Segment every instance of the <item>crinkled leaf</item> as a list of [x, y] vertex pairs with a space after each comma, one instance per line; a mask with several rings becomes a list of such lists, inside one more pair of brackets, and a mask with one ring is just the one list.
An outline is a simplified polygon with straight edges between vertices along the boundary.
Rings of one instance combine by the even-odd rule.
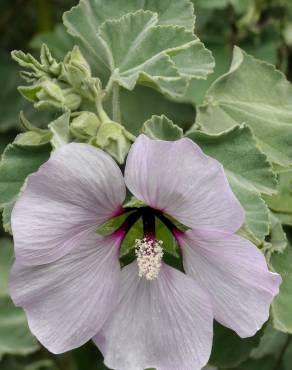
[[[81, 0], [78, 5], [65, 14], [64, 21], [74, 23], [81, 27], [87, 27], [86, 31], [90, 31], [104, 22], [109, 19], [115, 18], [119, 18], [128, 13], [134, 12], [141, 9], [149, 10], [158, 14], [159, 18], [159, 25], [171, 25], [182, 26], [191, 31], [193, 31], [195, 19], [193, 12], [193, 3], [189, 0], [182, 0], [178, 1], [166, 0], [161, 1], [153, 0], [146, 0], [142, 2], [138, 0], [116, 0], [112, 1], [96, 0]], [[81, 21], [80, 16], [82, 15], [85, 20], [95, 20], [91, 24], [89, 21], [87, 25], [77, 24]]]
[[148, 136], [153, 139], [167, 140], [171, 141], [180, 139], [183, 135], [183, 131], [180, 127], [176, 125], [164, 115], [160, 116], [152, 116], [151, 119], [147, 120], [144, 124], [142, 128], [142, 132]]
[[284, 251], [287, 245], [287, 238], [282, 226], [281, 220], [277, 217], [277, 214], [270, 212], [269, 212], [271, 227], [270, 233], [268, 238], [268, 242], [265, 243], [263, 248], [267, 258], [269, 259], [272, 253], [276, 252], [281, 253]]
[[[96, 1], [90, 0], [82, 2], [64, 15], [64, 22], [69, 32], [79, 39], [85, 51], [95, 62], [92, 68], [99, 77], [107, 81], [111, 75], [111, 81], [115, 81], [126, 89], [132, 90], [138, 81], [142, 84], [151, 86], [168, 95], [175, 97], [183, 94], [186, 89], [188, 79], [195, 77], [200, 78], [204, 77], [212, 71], [214, 63], [210, 52], [205, 49], [203, 45], [192, 32], [183, 27], [179, 27], [176, 20], [175, 26], [167, 22], [160, 23], [161, 13], [154, 13], [148, 10], [139, 10], [134, 13], [121, 12], [115, 19], [116, 12], [108, 13], [101, 21], [99, 16], [100, 10]], [[86, 23], [82, 22], [86, 18]]]
[[220, 325], [219, 323], [215, 322], [213, 344], [211, 356], [209, 362], [213, 365], [226, 369], [230, 369], [235, 367], [248, 358], [253, 348], [257, 346], [260, 340], [261, 334], [262, 336], [262, 331], [259, 331], [255, 336], [248, 338], [240, 338], [236, 333], [231, 330]]
[[267, 207], [265, 205], [259, 194], [264, 193], [270, 194], [276, 191], [276, 180], [270, 164], [258, 148], [251, 132], [249, 128], [245, 126], [237, 126], [220, 134], [210, 134], [199, 131], [192, 131], [187, 136], [197, 143], [206, 154], [216, 159], [223, 164], [226, 175], [235, 194], [240, 201], [246, 212], [246, 225], [259, 240], [263, 240], [268, 231], [269, 220]]
[[237, 124], [246, 123], [252, 130], [257, 140], [258, 144], [270, 161], [286, 166], [292, 163], [292, 87], [283, 74], [275, 69], [275, 67], [265, 62], [259, 61], [248, 55], [239, 48], [234, 48], [233, 60], [229, 72], [217, 79], [207, 92], [207, 96], [204, 104], [200, 107], [198, 112], [197, 123], [209, 132], [216, 133], [221, 132]]
[[13, 143], [14, 144], [9, 144], [5, 151], [4, 151], [0, 165], [0, 207], [4, 207], [15, 200], [28, 175], [36, 171], [42, 163], [49, 159], [50, 152], [50, 148], [48, 145], [38, 146], [23, 146]]
[[257, 193], [250, 190], [243, 186], [238, 182], [234, 182], [233, 183], [231, 179], [230, 184], [233, 191], [244, 208], [245, 212], [245, 223], [238, 233], [251, 240], [254, 244], [259, 245], [262, 243], [265, 237], [269, 232], [269, 224], [270, 224], [268, 208], [261, 196]]
[[277, 194], [270, 196], [265, 196], [265, 200], [271, 209], [276, 212], [283, 213], [292, 214], [292, 170], [288, 170], [278, 174], [279, 184], [279, 188]]
[[70, 121], [70, 112], [67, 112], [49, 124], [48, 126], [52, 134], [51, 142], [53, 149], [57, 149], [63, 145], [69, 143], [70, 139], [70, 129], [69, 125]]

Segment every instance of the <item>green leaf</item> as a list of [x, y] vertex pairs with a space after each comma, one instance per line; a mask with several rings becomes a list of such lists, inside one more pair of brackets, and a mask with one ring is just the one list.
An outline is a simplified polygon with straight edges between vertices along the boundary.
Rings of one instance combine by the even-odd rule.
[[282, 283], [280, 287], [279, 295], [274, 298], [272, 305], [272, 315], [274, 327], [278, 330], [287, 333], [292, 333], [292, 318], [291, 314], [292, 306], [292, 275], [291, 271], [292, 261], [292, 248], [290, 242], [287, 247], [283, 253], [275, 253], [271, 256], [270, 261], [270, 266], [277, 272], [281, 275], [282, 279]]
[[152, 115], [160, 115], [164, 114], [176, 124], [184, 129], [188, 129], [192, 124], [194, 120], [195, 114], [194, 108], [188, 104], [180, 104], [172, 102], [154, 90], [146, 87], [137, 85], [135, 89], [131, 92], [122, 88], [120, 98], [122, 121], [127, 130], [133, 134], [138, 135], [144, 122], [152, 117]]
[[228, 45], [221, 43], [207, 43], [206, 45], [211, 52], [215, 60], [215, 67], [213, 73], [209, 75], [207, 79], [192, 79], [189, 84], [188, 88], [184, 96], [180, 101], [189, 102], [197, 105], [202, 104], [206, 94], [206, 92], [213, 82], [220, 76], [228, 71], [231, 59], [231, 51]]
[[176, 125], [164, 115], [160, 116], [152, 116], [151, 119], [147, 120], [144, 124], [142, 128], [142, 132], [148, 136], [153, 139], [167, 140], [171, 141], [180, 139], [183, 135], [183, 131], [180, 127]]
[[[169, 96], [176, 97], [183, 94], [187, 87], [188, 80], [194, 77], [203, 78], [212, 71], [214, 64], [211, 54], [204, 47], [192, 32], [182, 27], [159, 23], [159, 14], [148, 11], [139, 10], [134, 13], [129, 13], [115, 19], [113, 15], [109, 18], [109, 14], [102, 24], [98, 22], [100, 9], [94, 1], [85, 1], [64, 15], [64, 23], [71, 34], [79, 39], [83, 45], [86, 54], [94, 55], [95, 63], [92, 67], [100, 78], [105, 81], [110, 78], [111, 83], [116, 82], [128, 90], [132, 90], [138, 82], [152, 87]], [[82, 21], [86, 15], [86, 24]]]
[[278, 215], [271, 212], [269, 212], [270, 219], [271, 223], [271, 231], [267, 242], [264, 243], [263, 250], [266, 254], [266, 258], [269, 259], [272, 253], [276, 252], [281, 253], [284, 251], [287, 246], [287, 238], [282, 226], [282, 224], [280, 220], [277, 216]]
[[246, 123], [252, 130], [262, 151], [266, 154], [269, 160], [284, 166], [290, 165], [292, 161], [292, 107], [291, 103], [292, 97], [292, 87], [283, 74], [275, 69], [275, 67], [267, 63], [255, 59], [236, 47], [234, 50], [233, 59], [229, 72], [225, 74], [215, 81], [208, 91], [204, 104], [200, 106], [198, 112], [197, 123], [209, 132], [216, 133], [221, 132], [237, 124]]
[[283, 213], [292, 214], [292, 170], [290, 169], [286, 171], [279, 173], [278, 176], [279, 186], [278, 193], [271, 196], [265, 196], [265, 200], [270, 208], [274, 211], [278, 213]]
[[49, 124], [48, 126], [52, 134], [51, 142], [53, 149], [57, 149], [63, 145], [69, 143], [70, 141], [70, 130], [69, 126], [70, 120], [70, 112], [67, 112]]
[[39, 345], [34, 337], [33, 338], [28, 329], [27, 322], [25, 316], [23, 312], [20, 308], [16, 308], [13, 304], [8, 297], [6, 298], [0, 298], [0, 358], [5, 354], [15, 354], [24, 356], [35, 352], [39, 349]]
[[283, 225], [292, 226], [292, 213], [279, 213], [277, 212], [276, 214], [279, 219]]
[[14, 306], [8, 295], [8, 280], [9, 272], [13, 262], [13, 247], [11, 239], [7, 238], [0, 238], [0, 360], [4, 354], [9, 354], [26, 355], [35, 352], [39, 347], [38, 343], [29, 332], [25, 316], [22, 310]]
[[247, 189], [239, 183], [234, 182], [230, 181], [231, 188], [240, 202], [244, 208], [245, 212], [245, 223], [238, 233], [251, 240], [255, 244], [259, 246], [264, 240], [265, 236], [269, 233], [269, 226], [270, 222], [268, 208], [264, 201], [260, 195]]
[[252, 350], [251, 355], [251, 359], [259, 359], [263, 357], [271, 355], [277, 357], [278, 357], [281, 352], [284, 345], [288, 337], [288, 335], [274, 329], [270, 321], [267, 324], [264, 329], [264, 333], [260, 340], [260, 342], [258, 346]]
[[0, 299], [9, 295], [8, 290], [8, 277], [10, 269], [11, 266], [14, 258], [13, 255], [13, 245], [12, 240], [6, 237], [2, 237], [1, 239], [0, 237]]
[[210, 360], [210, 364], [226, 369], [235, 367], [248, 358], [253, 348], [257, 346], [260, 340], [262, 333], [260, 330], [254, 337], [246, 338], [242, 339], [234, 332], [220, 325], [219, 323], [215, 322], [214, 329], [213, 345]]
[[206, 154], [218, 160], [223, 166], [232, 189], [246, 211], [246, 225], [259, 240], [263, 240], [268, 231], [269, 220], [267, 207], [265, 205], [259, 194], [264, 193], [271, 194], [276, 191], [276, 187], [277, 183], [273, 172], [271, 166], [264, 155], [259, 150], [249, 128], [243, 125], [237, 126], [220, 134], [210, 134], [199, 131], [193, 131], [186, 135], [199, 145]]
[[37, 146], [39, 147], [31, 146], [32, 147], [23, 146], [13, 143], [14, 144], [9, 144], [5, 151], [4, 151], [0, 165], [0, 207], [4, 207], [12, 202], [16, 200], [17, 196], [23, 185], [28, 175], [36, 171], [42, 163], [48, 160], [50, 154], [50, 150], [49, 146]]

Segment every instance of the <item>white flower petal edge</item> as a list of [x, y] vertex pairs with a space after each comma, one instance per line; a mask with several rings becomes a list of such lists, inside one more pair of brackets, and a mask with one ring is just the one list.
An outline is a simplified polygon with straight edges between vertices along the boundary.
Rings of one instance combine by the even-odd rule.
[[118, 257], [120, 239], [112, 237], [102, 238], [92, 233], [87, 235], [86, 242], [79, 246], [62, 258], [50, 264], [38, 266], [23, 266], [16, 262], [12, 269], [10, 279], [10, 293], [15, 304], [24, 308], [31, 331], [45, 347], [54, 353], [61, 353], [80, 346], [92, 338], [100, 329], [117, 304], [121, 275]]
[[15, 252], [18, 262], [29, 265], [34, 264], [50, 263], [66, 254], [83, 242], [88, 230], [97, 227], [116, 213], [124, 200], [126, 191], [122, 173], [111, 157], [100, 150], [86, 144], [72, 143], [64, 146], [57, 150], [46, 163], [42, 165], [38, 171], [29, 177], [26, 188], [20, 196], [12, 212], [12, 227], [14, 238]]
[[244, 220], [244, 213], [243, 209], [231, 190], [221, 164], [217, 161], [205, 155], [195, 143], [187, 138], [172, 142], [148, 139], [145, 135], [140, 135], [131, 148], [128, 157], [125, 172], [125, 181], [127, 186], [134, 195], [151, 207], [161, 210], [175, 218], [182, 223], [192, 228], [220, 230], [232, 233], [240, 227]]
[[268, 319], [270, 305], [274, 297], [278, 294], [281, 281], [280, 275], [269, 271], [264, 256], [251, 242], [236, 235], [231, 236], [221, 233], [187, 231], [185, 234], [180, 234], [179, 239], [183, 256], [183, 263], [186, 273], [196, 281], [211, 297], [215, 319], [225, 326], [235, 330], [240, 337], [249, 337], [254, 335]]
[[122, 269], [122, 278], [119, 304], [113, 314], [109, 319], [102, 330], [94, 339], [104, 356], [106, 365], [116, 370], [139, 370], [152, 367], [158, 370], [199, 370], [206, 364], [209, 358], [212, 344], [213, 328], [213, 316], [209, 298], [191, 278], [167, 265], [163, 264], [158, 278], [150, 282], [138, 277], [138, 271], [136, 261]]

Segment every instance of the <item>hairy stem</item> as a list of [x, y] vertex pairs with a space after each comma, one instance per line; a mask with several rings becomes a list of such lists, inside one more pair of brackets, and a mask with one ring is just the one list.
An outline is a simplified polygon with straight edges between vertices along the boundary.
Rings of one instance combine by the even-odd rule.
[[116, 83], [114, 83], [112, 91], [112, 103], [113, 121], [114, 121], [118, 123], [121, 123], [121, 119], [120, 102], [120, 86]]

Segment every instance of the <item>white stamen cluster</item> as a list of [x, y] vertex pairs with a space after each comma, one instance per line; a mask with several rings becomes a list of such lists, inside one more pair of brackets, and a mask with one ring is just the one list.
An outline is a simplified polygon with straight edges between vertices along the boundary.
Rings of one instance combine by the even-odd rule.
[[163, 241], [159, 240], [154, 240], [147, 238], [141, 239], [136, 239], [135, 244], [135, 253], [137, 258], [137, 262], [139, 270], [139, 276], [151, 281], [156, 279], [158, 276], [160, 271], [162, 260], [163, 255], [163, 251], [162, 247]]

